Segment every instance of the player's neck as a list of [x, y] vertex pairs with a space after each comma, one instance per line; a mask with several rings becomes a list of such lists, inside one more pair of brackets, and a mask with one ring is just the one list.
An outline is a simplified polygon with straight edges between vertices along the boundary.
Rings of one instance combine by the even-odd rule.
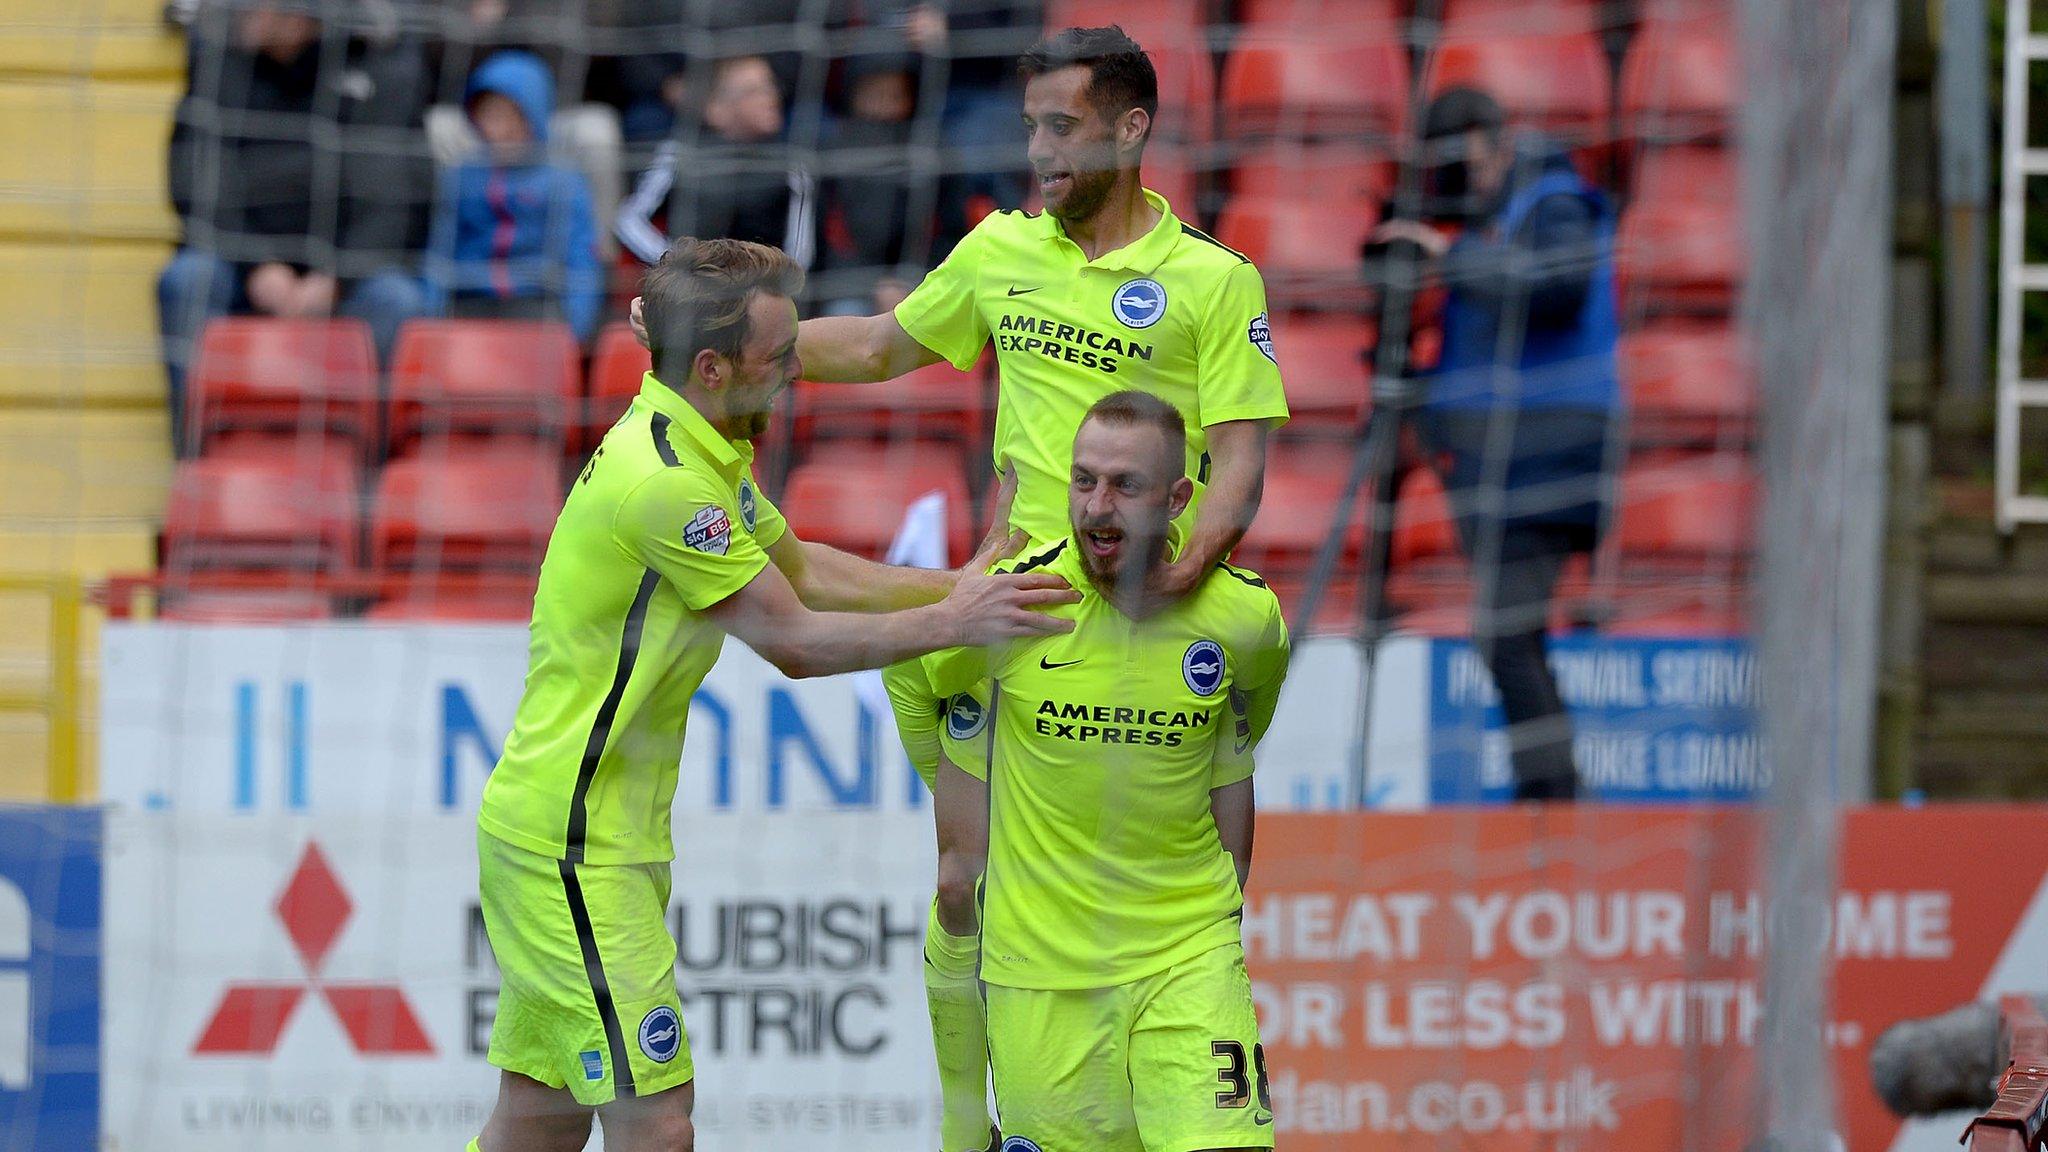
[[1149, 593], [1154, 573], [1169, 561], [1167, 543], [1162, 540], [1153, 559], [1130, 578], [1119, 577], [1104, 579], [1091, 570], [1083, 569], [1092, 589], [1125, 617], [1134, 620], [1141, 620], [1156, 614], [1168, 602]]
[[1062, 226], [1068, 236], [1091, 261], [1110, 251], [1129, 245], [1151, 231], [1163, 217], [1144, 196], [1139, 171], [1134, 168], [1119, 171], [1118, 179], [1100, 209], [1085, 219], [1062, 221]]
[[728, 441], [734, 441], [744, 438], [738, 430], [739, 422], [727, 415], [718, 395], [702, 385], [693, 374], [690, 381], [681, 389], [676, 390], [679, 396], [696, 411], [699, 415], [719, 436]]

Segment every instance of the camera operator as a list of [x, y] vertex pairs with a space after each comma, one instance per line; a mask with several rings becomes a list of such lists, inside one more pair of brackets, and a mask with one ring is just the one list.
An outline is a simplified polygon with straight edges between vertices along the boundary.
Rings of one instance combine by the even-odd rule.
[[1497, 102], [1485, 92], [1460, 86], [1437, 95], [1426, 112], [1423, 136], [1425, 220], [1390, 219], [1375, 230], [1372, 245], [1414, 244], [1446, 288], [1440, 360], [1424, 379], [1418, 424], [1449, 495], [1475, 582], [1473, 640], [1499, 689], [1509, 730], [1515, 800], [1571, 800], [1578, 792], [1570, 719], [1547, 661], [1546, 630], [1556, 583], [1569, 556], [1596, 548], [1608, 494], [1609, 438], [1620, 404], [1615, 349], [1619, 331], [1612, 248], [1615, 215], [1606, 197], [1576, 174], [1567, 155], [1534, 133], [1511, 131]]

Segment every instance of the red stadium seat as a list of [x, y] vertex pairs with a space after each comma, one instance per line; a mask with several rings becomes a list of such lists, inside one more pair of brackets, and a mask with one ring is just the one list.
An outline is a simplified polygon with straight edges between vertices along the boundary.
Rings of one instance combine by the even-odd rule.
[[1755, 381], [1736, 331], [1732, 327], [1662, 323], [1624, 334], [1616, 348], [1621, 377], [1629, 402], [1632, 441], [1637, 444], [1686, 444], [1706, 446], [1747, 440], [1756, 412]]
[[211, 570], [277, 570], [344, 573], [358, 568], [359, 494], [361, 471], [354, 448], [343, 440], [260, 439], [244, 436], [221, 441], [218, 452], [180, 463], [174, 478], [165, 520], [166, 570], [177, 573]]
[[1341, 141], [1323, 142], [1291, 140], [1268, 143], [1237, 159], [1232, 172], [1232, 189], [1236, 194], [1260, 197], [1296, 197], [1336, 207], [1353, 206], [1370, 211], [1394, 191], [1395, 169], [1385, 157], [1357, 143]]
[[1293, 138], [1311, 135], [1372, 134], [1388, 141], [1398, 136], [1405, 118], [1409, 76], [1407, 50], [1398, 24], [1361, 20], [1336, 29], [1272, 24], [1249, 26], [1225, 61], [1221, 102], [1226, 133], [1237, 138], [1262, 135]]
[[497, 436], [522, 435], [559, 445], [568, 428], [580, 387], [580, 350], [569, 328], [553, 322], [424, 320], [409, 322], [401, 332], [391, 374], [391, 402], [386, 443], [396, 452], [425, 434], [478, 432]]
[[1754, 546], [1757, 484], [1743, 462], [1731, 457], [1719, 455], [1632, 464], [1621, 477], [1618, 537], [1625, 579], [1660, 573], [1710, 571], [1734, 572], [1743, 569]]
[[425, 621], [462, 622], [527, 622], [532, 618], [534, 598], [530, 590], [521, 595], [502, 592], [464, 592], [458, 587], [431, 587], [394, 594], [378, 601], [365, 614], [368, 619], [389, 622]]
[[332, 598], [322, 593], [307, 591], [167, 591], [165, 601], [157, 614], [160, 620], [190, 623], [225, 624], [279, 624], [330, 619], [335, 615]]
[[1624, 213], [1619, 231], [1617, 260], [1627, 304], [1634, 313], [1723, 315], [1732, 308], [1745, 263], [1744, 243], [1736, 206], [1726, 201], [1684, 198], [1660, 199], [1642, 197]]
[[1216, 85], [1206, 35], [1202, 0], [1055, 0], [1047, 6], [1047, 29], [1119, 25], [1146, 50], [1153, 61], [1159, 84], [1159, 113], [1155, 123], [1155, 140], [1207, 141], [1211, 137]]
[[1617, 24], [1617, 5], [1607, 0], [1449, 0], [1445, 14], [1446, 24], [1466, 35], [1481, 34], [1510, 38], [1545, 33], [1592, 33]]
[[625, 322], [605, 326], [597, 341], [590, 368], [585, 427], [589, 442], [594, 443], [624, 412], [641, 388], [643, 378], [651, 369], [651, 357]]
[[1240, 0], [1236, 7], [1240, 27], [1251, 33], [1324, 28], [1342, 32], [1360, 24], [1382, 32], [1390, 26], [1398, 26], [1405, 5], [1397, 0]]
[[1543, 130], [1574, 146], [1608, 141], [1611, 100], [1608, 60], [1598, 38], [1587, 32], [1537, 32], [1509, 37], [1490, 34], [1482, 27], [1467, 29], [1447, 21], [1430, 66], [1430, 91], [1434, 94], [1459, 85], [1479, 87], [1497, 99], [1513, 121]]
[[1281, 434], [1291, 438], [1327, 436], [1351, 437], [1370, 406], [1370, 370], [1361, 357], [1374, 338], [1370, 323], [1356, 318], [1281, 315], [1274, 320], [1273, 340], [1291, 415]]
[[[1270, 455], [1259, 512], [1233, 556], [1236, 563], [1274, 579], [1297, 584], [1306, 575], [1319, 548], [1332, 529], [1332, 519], [1347, 476], [1343, 453], [1300, 453], [1289, 451]], [[1357, 501], [1345, 528], [1339, 568], [1355, 571], [1364, 546], [1367, 509], [1363, 501]]]
[[1629, 134], [1650, 142], [1724, 138], [1730, 133], [1739, 99], [1738, 87], [1741, 69], [1730, 17], [1720, 19], [1650, 20], [1639, 29], [1623, 62], [1621, 83], [1621, 106]]
[[897, 379], [871, 384], [822, 384], [806, 381], [798, 385], [795, 431], [798, 445], [831, 438], [867, 438], [888, 440], [933, 439], [967, 445], [980, 439], [987, 406], [985, 392], [986, 358], [971, 371], [963, 373], [944, 361], [914, 370]]
[[361, 320], [278, 319], [259, 317], [232, 317], [211, 321], [202, 335], [191, 377], [190, 438], [202, 446], [220, 431], [252, 429], [317, 437], [341, 436], [365, 446], [375, 437], [377, 368], [370, 330]]
[[1186, 149], [1169, 141], [1149, 143], [1144, 153], [1141, 174], [1142, 185], [1164, 196], [1177, 215], [1185, 219], [1197, 218], [1199, 183], [1193, 160]]
[[372, 522], [372, 551], [374, 566], [387, 571], [536, 571], [562, 503], [559, 455], [551, 445], [514, 441], [473, 443], [457, 441], [432, 445], [418, 454], [387, 463], [378, 479]]
[[1416, 468], [1405, 477], [1400, 489], [1391, 548], [1393, 563], [1404, 567], [1462, 555], [1451, 505], [1440, 477], [1430, 468]]
[[1688, 582], [1680, 584], [1630, 589], [1614, 606], [1614, 613], [1603, 629], [1613, 635], [1656, 637], [1727, 637], [1748, 635], [1753, 629], [1745, 588], [1738, 584]]
[[1237, 196], [1227, 202], [1217, 220], [1217, 240], [1245, 254], [1258, 265], [1276, 296], [1309, 298], [1325, 304], [1348, 291], [1362, 295], [1364, 289], [1361, 260], [1361, 247], [1378, 219], [1376, 211], [1363, 206], [1334, 212], [1326, 205], [1294, 197]]
[[1740, 195], [1738, 156], [1735, 150], [1709, 146], [1661, 146], [1644, 149], [1639, 153], [1633, 184], [1633, 195], [1635, 200], [1664, 201], [1683, 199], [1730, 205], [1738, 204]]
[[849, 442], [821, 450], [791, 472], [780, 506], [797, 536], [874, 559], [884, 558], [901, 525], [906, 510], [924, 495], [936, 491], [946, 494], [948, 564], [964, 563], [973, 548], [973, 513], [966, 479], [955, 457], [918, 453], [912, 445], [871, 445]]

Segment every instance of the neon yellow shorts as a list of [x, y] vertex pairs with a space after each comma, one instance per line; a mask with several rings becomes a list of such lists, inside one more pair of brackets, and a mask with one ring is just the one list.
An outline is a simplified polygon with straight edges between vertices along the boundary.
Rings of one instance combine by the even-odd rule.
[[1137, 982], [1103, 989], [1055, 991], [988, 986], [989, 1057], [1006, 1152], [1194, 1152], [1205, 1149], [1272, 1148], [1275, 1141], [1263, 1056], [1242, 948], [1235, 943], [1219, 947]]
[[620, 1097], [647, 1096], [691, 1081], [693, 1070], [675, 977], [676, 946], [665, 921], [672, 876], [668, 862], [597, 866], [565, 863], [478, 833], [481, 904], [486, 930], [502, 979], [488, 1054], [490, 1064], [571, 1092], [579, 1103], [596, 1107]]

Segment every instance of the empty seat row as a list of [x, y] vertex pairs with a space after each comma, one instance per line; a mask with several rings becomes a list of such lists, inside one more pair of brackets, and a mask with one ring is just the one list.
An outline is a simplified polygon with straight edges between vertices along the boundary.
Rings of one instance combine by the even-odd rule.
[[[1217, 30], [1230, 38], [1219, 85], [1210, 74], [1210, 27], [1200, 0], [1135, 5], [1118, 0], [1064, 0], [1050, 6], [1048, 27], [1118, 23], [1149, 49], [1160, 71], [1162, 137], [1206, 141], [1215, 108], [1225, 137], [1262, 133], [1396, 136], [1406, 119], [1411, 36], [1421, 34], [1394, 5], [1366, 0], [1268, 0], [1242, 5], [1236, 26]], [[1538, 5], [1481, 1], [1450, 5], [1425, 57], [1431, 93], [1462, 83], [1483, 83], [1519, 121], [1581, 140], [1605, 138], [1616, 103], [1629, 135], [1649, 140], [1724, 135], [1735, 108], [1737, 67], [1733, 10], [1674, 11], [1672, 6], [1648, 4], [1624, 54], [1617, 94], [1602, 33], [1610, 26], [1603, 3]]]

